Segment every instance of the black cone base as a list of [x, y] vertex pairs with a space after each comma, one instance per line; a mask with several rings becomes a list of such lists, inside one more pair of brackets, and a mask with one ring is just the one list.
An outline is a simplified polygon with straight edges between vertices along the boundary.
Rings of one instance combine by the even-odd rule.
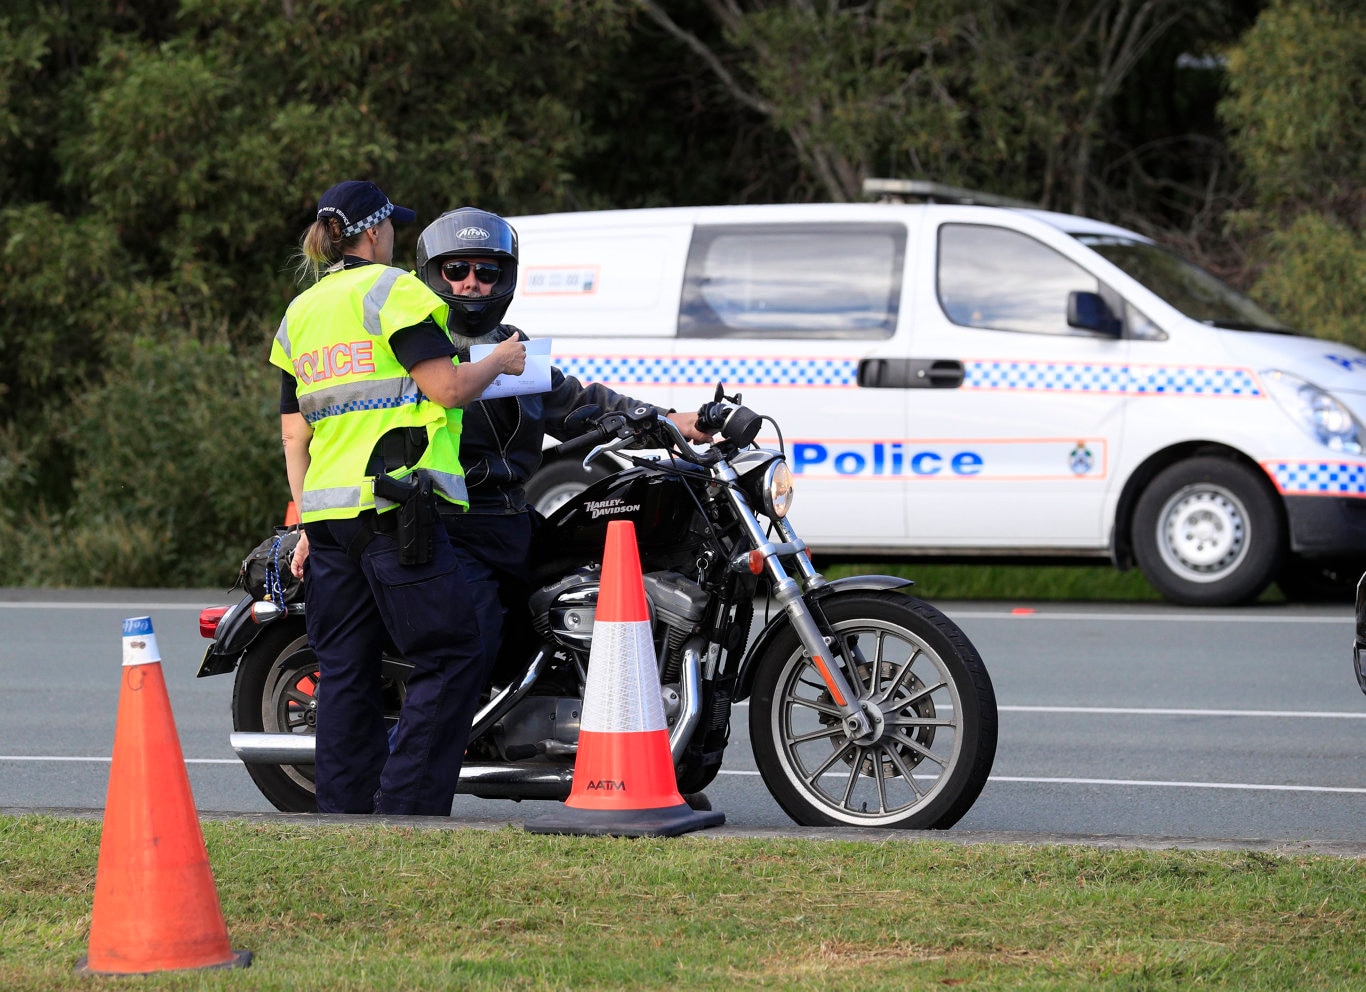
[[597, 835], [639, 837], [658, 836], [672, 836], [723, 824], [726, 816], [722, 812], [693, 810], [686, 803], [677, 806], [635, 810], [594, 810], [563, 806], [559, 812], [526, 822], [524, 828], [529, 832], [543, 834]]

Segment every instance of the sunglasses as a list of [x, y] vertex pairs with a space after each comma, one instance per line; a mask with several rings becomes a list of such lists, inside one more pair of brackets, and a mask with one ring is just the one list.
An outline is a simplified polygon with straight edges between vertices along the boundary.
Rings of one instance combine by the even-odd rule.
[[441, 270], [444, 277], [453, 282], [461, 282], [468, 278], [472, 267], [476, 279], [480, 284], [491, 285], [498, 281], [501, 274], [501, 267], [496, 263], [471, 263], [465, 260], [450, 260], [442, 263]]

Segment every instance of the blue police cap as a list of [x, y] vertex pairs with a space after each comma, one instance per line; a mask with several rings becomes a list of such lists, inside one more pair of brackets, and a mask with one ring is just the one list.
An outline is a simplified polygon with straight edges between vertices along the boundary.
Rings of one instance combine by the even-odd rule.
[[343, 225], [343, 237], [348, 238], [377, 225], [390, 216], [395, 223], [408, 223], [416, 219], [414, 210], [392, 204], [385, 193], [374, 182], [352, 180], [339, 183], [325, 192], [318, 202], [317, 219], [335, 216]]

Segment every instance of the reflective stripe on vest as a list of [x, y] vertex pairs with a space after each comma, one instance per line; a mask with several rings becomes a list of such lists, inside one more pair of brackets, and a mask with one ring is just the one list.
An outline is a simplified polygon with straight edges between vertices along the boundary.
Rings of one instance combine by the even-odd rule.
[[383, 332], [380, 317], [381, 312], [393, 288], [399, 277], [406, 274], [400, 269], [390, 267], [385, 269], [367, 293], [363, 301], [363, 326], [372, 336], [381, 336]]
[[[364, 485], [351, 487], [339, 487], [328, 489], [305, 490], [300, 514], [354, 508], [384, 510], [397, 504], [387, 498], [373, 496], [373, 479], [366, 479]], [[464, 503], [468, 501], [466, 484], [463, 476], [431, 470], [424, 470], [432, 481], [434, 490], [454, 502]]]
[[409, 376], [390, 379], [370, 380], [319, 389], [299, 397], [300, 411], [311, 425], [327, 417], [363, 410], [394, 408], [407, 404], [415, 404], [426, 398]]

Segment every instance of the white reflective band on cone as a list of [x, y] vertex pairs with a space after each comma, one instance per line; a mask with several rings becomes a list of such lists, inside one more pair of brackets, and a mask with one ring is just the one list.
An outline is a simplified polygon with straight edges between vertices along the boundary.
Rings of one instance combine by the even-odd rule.
[[150, 617], [124, 618], [122, 627], [123, 637], [123, 667], [154, 663], [161, 661]]

